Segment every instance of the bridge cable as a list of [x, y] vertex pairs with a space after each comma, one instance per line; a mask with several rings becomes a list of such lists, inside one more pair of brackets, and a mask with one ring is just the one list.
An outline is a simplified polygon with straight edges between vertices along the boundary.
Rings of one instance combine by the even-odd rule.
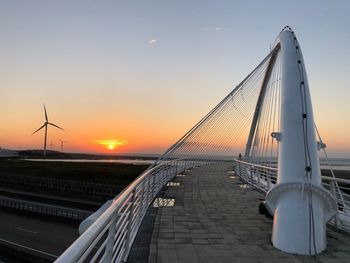
[[254, 99], [263, 77], [266, 71], [268, 63], [273, 53], [271, 51], [248, 76], [238, 85], [218, 104], [182, 137], [165, 152], [156, 162], [153, 166], [161, 161], [184, 156], [195, 158], [202, 156], [202, 158], [213, 158], [222, 154], [227, 156], [231, 154], [233, 159], [234, 149], [238, 148], [236, 145], [238, 138], [246, 128], [252, 116], [251, 112], [254, 110]]

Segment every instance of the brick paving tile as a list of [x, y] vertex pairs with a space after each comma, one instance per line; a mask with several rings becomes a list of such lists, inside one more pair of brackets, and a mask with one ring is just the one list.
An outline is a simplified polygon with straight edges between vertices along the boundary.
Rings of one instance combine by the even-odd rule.
[[175, 177], [173, 181], [180, 182], [180, 186], [166, 188], [165, 195], [169, 192], [175, 199], [175, 207], [160, 207], [156, 218], [150, 250], [150, 256], [148, 262], [154, 263], [171, 262], [212, 263], [231, 262], [259, 263], [276, 262], [286, 263], [329, 262], [350, 262], [350, 237], [332, 230], [327, 230], [327, 237], [328, 245], [327, 249], [316, 257], [301, 256], [284, 253], [271, 245], [272, 220], [258, 213], [259, 202], [264, 198], [263, 194], [256, 191], [250, 187], [246, 188], [239, 187], [242, 183], [239, 178], [230, 178], [226, 171], [234, 167], [227, 165], [211, 165], [197, 168], [187, 173], [185, 177]]

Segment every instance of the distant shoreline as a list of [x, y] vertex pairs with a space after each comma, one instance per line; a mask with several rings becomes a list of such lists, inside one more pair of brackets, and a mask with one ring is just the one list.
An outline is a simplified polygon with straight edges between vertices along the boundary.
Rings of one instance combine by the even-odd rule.
[[154, 160], [158, 159], [159, 155], [155, 154], [153, 155], [143, 154], [127, 155], [129, 154], [121, 155], [112, 155], [96, 154], [74, 153], [70, 153], [55, 151], [48, 151], [44, 158], [42, 150], [23, 150], [18, 152], [19, 156], [18, 154], [17, 158], [26, 159], [64, 159], [71, 160], [75, 159], [96, 160], [120, 160], [127, 159], [150, 160]]

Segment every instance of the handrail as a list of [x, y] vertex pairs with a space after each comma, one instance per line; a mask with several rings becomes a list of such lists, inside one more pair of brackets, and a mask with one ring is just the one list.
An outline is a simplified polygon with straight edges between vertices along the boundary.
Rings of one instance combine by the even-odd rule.
[[[112, 260], [118, 262], [127, 258], [130, 249], [139, 227], [148, 207], [161, 188], [173, 177], [178, 173], [199, 164], [203, 164], [209, 162], [183, 158], [181, 159], [173, 159], [169, 161], [163, 162], [146, 170], [113, 199], [112, 203], [90, 227], [54, 262], [59, 263], [82, 262], [85, 260], [98, 261], [103, 259], [108, 261]], [[93, 251], [98, 241], [101, 241], [98, 251]], [[89, 254], [96, 252], [92, 258]]]
[[324, 181], [332, 181], [342, 183], [349, 184], [350, 186], [350, 180], [348, 179], [341, 178], [337, 178], [326, 176], [321, 176], [323, 182]]
[[241, 160], [234, 159], [235, 162], [238, 162], [244, 164], [251, 165], [255, 167], [264, 168], [262, 169], [267, 169], [275, 171], [279, 170], [278, 169], [273, 167], [267, 166], [262, 165], [258, 164], [251, 163]]
[[81, 254], [88, 248], [89, 244], [93, 242], [109, 220], [113, 214], [119, 207], [122, 203], [128, 196], [127, 194], [131, 192], [138, 183], [153, 170], [157, 167], [152, 168], [154, 169], [149, 170], [145, 173], [144, 173], [136, 179], [119, 194], [117, 196], [114, 200], [109, 208], [96, 220], [94, 224], [85, 231], [79, 238], [70, 246], [75, 248], [70, 251], [69, 249], [64, 252], [55, 262], [76, 262]]
[[[278, 169], [274, 167], [266, 166], [258, 164], [251, 163], [244, 161], [235, 159], [234, 161], [237, 162], [244, 164], [249, 165], [260, 168], [267, 169], [273, 171], [278, 171]], [[327, 176], [321, 176], [322, 180], [327, 181], [333, 181], [348, 184], [350, 184], [350, 179], [338, 178], [331, 177]]]
[[[323, 187], [327, 189], [334, 197], [338, 204], [338, 210], [336, 216], [329, 223], [337, 228], [349, 233], [350, 233], [350, 179], [328, 177], [330, 176], [322, 176], [322, 183]], [[235, 167], [236, 173], [241, 179], [255, 188], [266, 193], [270, 189], [274, 186], [277, 181], [277, 168], [246, 162], [248, 161], [239, 160], [235, 159]]]

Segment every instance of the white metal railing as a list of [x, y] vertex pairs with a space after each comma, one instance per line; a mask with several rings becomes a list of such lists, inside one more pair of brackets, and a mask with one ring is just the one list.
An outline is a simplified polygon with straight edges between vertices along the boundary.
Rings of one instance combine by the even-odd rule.
[[235, 160], [235, 166], [236, 174], [241, 177], [244, 181], [258, 189], [266, 192], [276, 183], [277, 179], [277, 168], [270, 167], [251, 163], [239, 160]]
[[350, 180], [346, 179], [322, 176], [322, 183], [325, 188], [333, 195], [337, 202], [338, 206], [338, 210], [335, 216], [329, 223], [340, 229], [350, 233]]
[[[322, 176], [322, 185], [333, 195], [336, 200], [338, 204], [338, 211], [333, 219], [328, 223], [340, 229], [350, 233], [350, 180], [346, 179]], [[266, 193], [269, 189], [275, 185], [277, 181], [277, 168], [250, 163], [242, 160], [235, 160], [235, 172], [242, 180], [256, 188]]]
[[126, 260], [136, 235], [147, 209], [163, 186], [172, 178], [176, 175], [190, 168], [206, 164], [209, 160], [203, 160], [176, 159], [164, 162], [147, 170], [136, 179], [115, 198], [110, 206], [55, 262], [60, 263], [87, 262], [120, 262]]

